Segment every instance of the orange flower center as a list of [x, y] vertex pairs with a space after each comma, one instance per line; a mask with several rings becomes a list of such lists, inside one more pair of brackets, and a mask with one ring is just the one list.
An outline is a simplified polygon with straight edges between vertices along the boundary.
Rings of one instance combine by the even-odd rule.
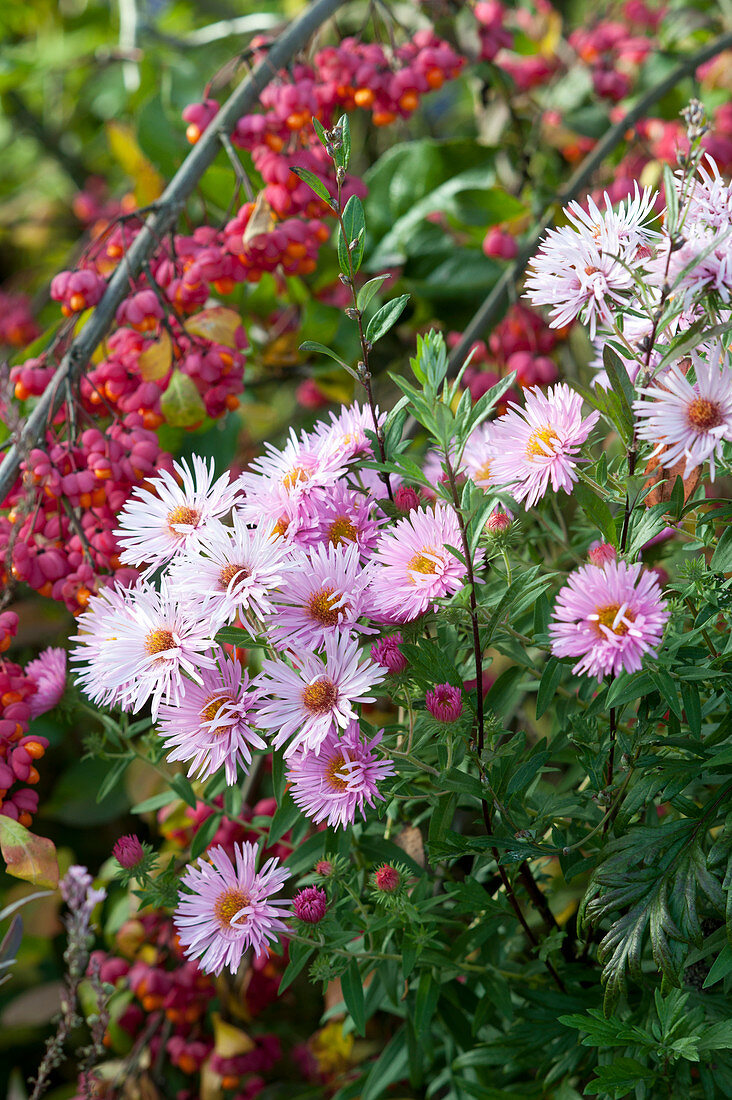
[[[205, 720], [210, 722], [214, 721], [223, 704], [227, 702], [234, 702], [233, 696], [229, 693], [224, 692], [219, 694], [214, 694], [208, 697], [200, 714], [202, 720]], [[230, 727], [223, 725], [211, 729], [209, 732], [215, 736], [224, 732]]]
[[299, 482], [307, 480], [307, 471], [302, 467], [298, 466], [289, 471], [282, 480], [282, 483], [285, 488], [289, 490], [294, 488]]
[[346, 541], [356, 542], [357, 534], [357, 530], [351, 520], [348, 516], [339, 516], [331, 525], [329, 531], [329, 541], [332, 545], [337, 546], [342, 544]]
[[341, 598], [341, 594], [336, 592], [331, 588], [323, 588], [311, 596], [309, 603], [309, 614], [314, 620], [324, 626], [335, 626], [339, 623], [342, 609], [346, 605], [336, 606]]
[[476, 482], [481, 481], [489, 481], [491, 477], [491, 462], [486, 460], [476, 471], [474, 479]]
[[332, 790], [339, 791], [345, 790], [347, 786], [346, 782], [337, 774], [343, 767], [345, 762], [342, 754], [339, 754], [328, 761], [325, 774], [325, 781]]
[[145, 647], [149, 655], [153, 655], [165, 652], [175, 647], [176, 643], [173, 635], [171, 631], [163, 629], [159, 629], [150, 632], [147, 636], [145, 643]]
[[326, 678], [321, 678], [305, 688], [303, 695], [303, 702], [306, 708], [315, 714], [325, 714], [333, 708], [338, 696], [338, 689], [332, 681]]
[[[614, 604], [597, 609], [598, 619], [596, 625], [596, 631], [601, 637], [604, 633], [599, 629], [600, 625], [604, 626], [610, 630], [617, 636], [625, 636], [628, 632], [628, 627], [625, 622], [621, 621], [614, 625], [617, 614], [620, 609], [620, 605]], [[627, 608], [624, 613], [624, 618], [633, 623], [635, 617]]]
[[232, 921], [241, 910], [251, 904], [251, 898], [241, 890], [231, 888], [218, 897], [214, 907], [214, 913], [221, 927], [230, 927]]
[[278, 537], [286, 535], [290, 522], [289, 518], [281, 517], [275, 525], [273, 532], [274, 536]]
[[167, 518], [168, 527], [177, 535], [181, 533], [175, 531], [173, 525], [186, 525], [195, 526], [198, 522], [200, 518], [200, 513], [196, 510], [185, 505], [181, 505], [169, 512]]
[[219, 584], [222, 589], [226, 590], [233, 580], [242, 580], [250, 577], [250, 571], [246, 566], [239, 564], [229, 564], [220, 571], [219, 578]]
[[[414, 555], [407, 565], [407, 571], [420, 573], [424, 575], [434, 575], [437, 571], [437, 563], [431, 558], [427, 557], [424, 552]], [[433, 547], [426, 547], [423, 549], [429, 553], [434, 553]]]
[[546, 457], [553, 453], [553, 447], [551, 446], [555, 440], [558, 441], [558, 436], [551, 427], [548, 426], [533, 433], [529, 439], [526, 446], [526, 457], [531, 459], [537, 456]]
[[702, 397], [696, 397], [690, 404], [687, 411], [687, 415], [690, 425], [698, 431], [705, 432], [719, 426], [723, 423], [723, 417], [718, 403]]

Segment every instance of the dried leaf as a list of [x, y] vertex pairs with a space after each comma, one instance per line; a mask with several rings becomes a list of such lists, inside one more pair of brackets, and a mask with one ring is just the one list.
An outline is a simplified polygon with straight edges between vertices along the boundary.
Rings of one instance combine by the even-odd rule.
[[421, 867], [425, 867], [426, 863], [426, 859], [422, 834], [419, 828], [412, 826], [406, 826], [395, 839], [395, 843], [399, 847], [413, 860]]
[[241, 316], [234, 310], [222, 307], [215, 307], [198, 312], [186, 322], [185, 329], [189, 334], [201, 337], [232, 348], [236, 347], [235, 333], [241, 326]]
[[153, 381], [164, 377], [170, 369], [172, 363], [173, 353], [171, 337], [167, 331], [163, 330], [160, 339], [154, 342], [148, 343], [138, 360], [138, 367], [141, 377], [146, 381]]
[[37, 836], [18, 822], [4, 815], [0, 815], [0, 851], [5, 860], [8, 874], [31, 882], [35, 885], [56, 889], [59, 881], [59, 870], [55, 844], [49, 839]]
[[698, 486], [702, 470], [702, 466], [694, 467], [687, 478], [683, 478], [683, 474], [686, 463], [684, 458], [671, 466], [661, 466], [660, 459], [666, 448], [657, 455], [649, 460], [644, 473], [651, 475], [646, 481], [644, 487], [654, 486], [645, 498], [644, 503], [648, 507], [661, 503], [669, 502], [677, 477], [682, 477], [684, 487], [684, 503], [688, 502]]
[[263, 234], [272, 232], [276, 224], [276, 216], [273, 209], [261, 191], [258, 195], [243, 234], [243, 243], [245, 247], [253, 239]]
[[221, 1018], [220, 1014], [214, 1012], [213, 1019], [216, 1055], [225, 1058], [229, 1058], [248, 1053], [255, 1049], [256, 1045], [246, 1032]]
[[164, 180], [142, 151], [131, 126], [115, 121], [109, 121], [106, 125], [108, 142], [113, 155], [125, 172], [134, 183], [135, 197], [138, 203], [142, 206], [150, 204], [161, 195], [164, 188]]

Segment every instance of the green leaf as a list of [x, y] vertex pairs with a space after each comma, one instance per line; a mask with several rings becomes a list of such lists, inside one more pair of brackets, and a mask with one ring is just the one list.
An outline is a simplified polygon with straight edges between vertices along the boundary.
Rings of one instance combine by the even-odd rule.
[[163, 807], [176, 800], [179, 797], [175, 791], [166, 790], [147, 799], [131, 807], [131, 813], [136, 814], [141, 814], [154, 811]]
[[352, 195], [347, 202], [342, 215], [343, 230], [339, 229], [337, 248], [339, 266], [344, 274], [350, 276], [351, 272], [356, 273], [361, 265], [365, 244], [365, 217], [362, 203], [358, 196]]
[[439, 798], [430, 818], [428, 836], [428, 843], [432, 844], [440, 841], [451, 824], [453, 819], [457, 800], [455, 793], [449, 792]]
[[626, 440], [632, 437], [634, 422], [632, 404], [635, 397], [635, 392], [627, 372], [624, 362], [610, 344], [606, 343], [603, 350], [603, 362], [611, 388], [619, 402], [619, 416], [617, 426], [622, 436]]
[[553, 700], [563, 675], [564, 667], [558, 658], [550, 657], [543, 670], [537, 694], [536, 711], [537, 720], [544, 714]]
[[416, 1034], [421, 1039], [429, 1029], [437, 1004], [440, 992], [440, 987], [433, 977], [431, 971], [423, 970], [420, 975], [417, 990], [415, 1006], [414, 1023]]
[[369, 321], [366, 333], [366, 339], [374, 344], [391, 329], [403, 312], [411, 295], [405, 294], [387, 303], [379, 309]]
[[580, 480], [574, 487], [574, 495], [588, 518], [599, 530], [607, 542], [615, 545], [617, 537], [614, 518], [607, 503], [603, 500], [587, 485]]
[[360, 1095], [360, 1100], [383, 1100], [390, 1085], [403, 1079], [408, 1071], [408, 1053], [406, 1029], [403, 1024], [391, 1039], [369, 1071]]
[[134, 756], [130, 755], [116, 760], [101, 784], [97, 792], [96, 801], [98, 803], [104, 800], [111, 791], [116, 787], [132, 761]]
[[190, 849], [191, 859], [195, 859], [202, 854], [212, 841], [220, 824], [222, 814], [215, 812], [205, 819], [196, 832], [192, 840]]
[[713, 553], [710, 564], [710, 570], [713, 572], [725, 573], [732, 572], [732, 526], [726, 526]]
[[326, 356], [334, 360], [342, 366], [346, 367], [346, 364], [340, 356], [335, 352], [321, 343], [314, 341], [305, 341], [299, 345], [299, 350], [304, 351], [312, 351]]
[[289, 793], [286, 793], [273, 816], [267, 840], [269, 846], [286, 834], [296, 823], [302, 814]]
[[312, 123], [318, 138], [323, 146], [326, 147], [329, 143], [325, 128], [317, 117], [313, 116], [312, 119]]
[[335, 163], [338, 167], [342, 167], [347, 170], [350, 162], [351, 150], [351, 143], [350, 126], [348, 117], [345, 113], [338, 121], [335, 128], [340, 131], [341, 140], [338, 148], [334, 148], [333, 157]]
[[168, 424], [172, 427], [191, 427], [206, 419], [206, 409], [200, 394], [195, 384], [191, 378], [177, 368], [173, 373], [167, 388], [160, 398], [160, 409]]
[[727, 976], [732, 972], [732, 946], [727, 942], [713, 964], [703, 984], [703, 989], [709, 988]]
[[177, 774], [170, 780], [170, 786], [186, 804], [195, 809], [197, 805], [197, 797], [188, 779], [183, 774]]
[[610, 1065], [595, 1067], [596, 1078], [585, 1086], [585, 1095], [592, 1095], [603, 1093], [608, 1093], [614, 1100], [618, 1100], [632, 1092], [641, 1081], [654, 1081], [657, 1076], [656, 1071], [631, 1057], [614, 1057]]
[[322, 199], [331, 207], [332, 201], [331, 196], [324, 182], [313, 172], [303, 168], [295, 167], [290, 166], [290, 171], [304, 182]]
[[341, 985], [345, 1004], [352, 1018], [356, 1032], [363, 1036], [365, 1032], [366, 1021], [363, 985], [357, 962], [354, 958], [341, 978]]
[[372, 299], [379, 290], [388, 277], [387, 273], [368, 280], [360, 289], [357, 295], [357, 308], [363, 312], [366, 308]]
[[289, 950], [289, 962], [283, 974], [278, 987], [278, 995], [281, 995], [303, 969], [305, 965], [316, 949], [314, 945], [307, 944], [297, 941], [291, 940]]

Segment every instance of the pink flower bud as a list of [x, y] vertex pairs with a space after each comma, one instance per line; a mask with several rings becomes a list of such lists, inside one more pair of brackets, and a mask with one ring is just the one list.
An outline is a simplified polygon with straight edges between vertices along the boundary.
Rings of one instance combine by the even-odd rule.
[[383, 864], [375, 873], [374, 879], [376, 887], [379, 891], [386, 893], [393, 893], [398, 889], [401, 879], [399, 872], [395, 868], [388, 864]]
[[448, 723], [456, 721], [460, 716], [463, 710], [463, 704], [460, 690], [446, 683], [438, 685], [433, 689], [427, 692], [425, 700], [427, 709], [431, 715], [441, 722]]
[[294, 913], [301, 921], [312, 924], [319, 923], [323, 918], [327, 910], [327, 897], [325, 892], [321, 887], [311, 886], [300, 891], [293, 900]]
[[122, 868], [129, 870], [139, 865], [144, 857], [144, 851], [141, 843], [138, 837], [133, 834], [129, 834], [118, 839], [113, 848], [113, 855]]

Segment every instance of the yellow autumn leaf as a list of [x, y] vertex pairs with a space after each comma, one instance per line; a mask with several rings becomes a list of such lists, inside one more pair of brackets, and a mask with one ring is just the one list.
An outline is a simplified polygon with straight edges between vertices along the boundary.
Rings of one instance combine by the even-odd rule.
[[236, 348], [235, 333], [241, 325], [241, 317], [236, 311], [223, 307], [215, 307], [200, 311], [188, 320], [185, 324], [185, 329], [189, 334], [202, 337], [233, 348]]
[[544, 16], [544, 33], [539, 43], [539, 51], [542, 56], [549, 58], [554, 57], [558, 46], [562, 37], [562, 15], [557, 11], [553, 10]]
[[17, 821], [5, 815], [0, 815], [0, 851], [6, 863], [7, 874], [30, 882], [37, 886], [53, 888], [57, 887], [59, 879], [59, 871], [57, 853], [54, 843], [49, 839], [38, 836]]
[[335, 380], [319, 377], [316, 380], [318, 388], [331, 402], [339, 404], [347, 404], [353, 399], [354, 385], [350, 376], [346, 376], [342, 379]]
[[243, 241], [244, 247], [251, 240], [262, 234], [272, 232], [276, 224], [276, 216], [274, 210], [264, 196], [263, 190], [258, 195], [243, 234]]
[[172, 342], [168, 332], [164, 329], [158, 341], [148, 343], [138, 360], [138, 367], [141, 377], [146, 381], [153, 381], [164, 377], [170, 368], [172, 361]]
[[131, 126], [117, 121], [109, 121], [106, 125], [107, 139], [112, 154], [125, 172], [134, 183], [135, 197], [140, 206], [148, 205], [160, 196], [164, 188], [164, 179], [145, 155], [139, 145]]
[[220, 1014], [213, 1012], [213, 1018], [215, 1045], [216, 1054], [224, 1058], [229, 1058], [248, 1053], [255, 1049], [255, 1044], [246, 1032], [221, 1018]]

